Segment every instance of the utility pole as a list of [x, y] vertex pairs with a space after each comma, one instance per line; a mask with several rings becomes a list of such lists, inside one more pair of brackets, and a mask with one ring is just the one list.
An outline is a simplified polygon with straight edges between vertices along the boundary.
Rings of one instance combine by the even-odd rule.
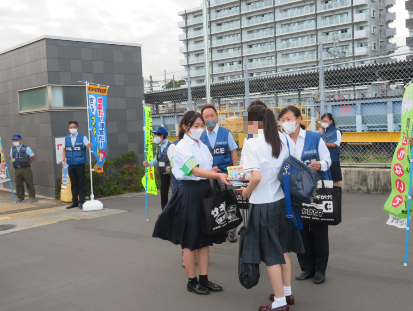
[[166, 79], [166, 70], [164, 70], [164, 80], [165, 90], [167, 88], [166, 85], [167, 84]]
[[151, 93], [153, 90], [153, 84], [152, 75], [149, 76], [150, 82], [149, 80], [150, 88]]
[[175, 83], [174, 76], [173, 74], [172, 85], [173, 83], [173, 88], [175, 88]]
[[208, 27], [208, 21], [207, 16], [208, 0], [203, 0], [203, 20], [204, 42], [204, 48], [205, 66], [205, 70], [206, 98], [206, 103], [209, 104], [211, 103], [210, 92], [210, 87], [209, 66], [209, 54]]

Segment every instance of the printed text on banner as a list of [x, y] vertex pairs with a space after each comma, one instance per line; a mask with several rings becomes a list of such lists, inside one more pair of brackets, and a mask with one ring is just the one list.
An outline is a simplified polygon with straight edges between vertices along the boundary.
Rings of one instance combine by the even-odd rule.
[[[153, 144], [152, 123], [152, 119], [151, 112], [150, 108], [145, 106], [144, 108], [145, 114], [144, 119], [145, 117], [145, 131], [146, 153], [146, 161], [151, 162], [153, 159]], [[155, 181], [155, 172], [154, 167], [147, 167], [147, 185], [148, 187], [147, 192], [152, 194], [157, 195], [157, 189]], [[145, 175], [142, 180], [142, 183], [145, 189]]]

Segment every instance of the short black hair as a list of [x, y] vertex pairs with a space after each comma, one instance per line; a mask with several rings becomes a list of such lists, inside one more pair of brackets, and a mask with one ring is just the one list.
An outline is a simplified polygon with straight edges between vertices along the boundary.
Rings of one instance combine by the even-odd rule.
[[207, 104], [203, 106], [201, 110], [201, 115], [203, 115], [204, 110], [209, 109], [213, 109], [217, 115], [217, 110], [215, 106], [216, 105], [211, 104]]
[[153, 134], [157, 134], [155, 135], [162, 137], [162, 139], [167, 139], [168, 136], [166, 136], [162, 134], [154, 132]]
[[249, 106], [249, 107], [258, 106], [256, 105], [263, 106], [264, 108], [268, 108], [266, 104], [260, 100], [256, 100], [252, 102]]
[[68, 126], [70, 126], [70, 124], [76, 124], [77, 128], [78, 126], [78, 122], [73, 120], [71, 121], [69, 121]]

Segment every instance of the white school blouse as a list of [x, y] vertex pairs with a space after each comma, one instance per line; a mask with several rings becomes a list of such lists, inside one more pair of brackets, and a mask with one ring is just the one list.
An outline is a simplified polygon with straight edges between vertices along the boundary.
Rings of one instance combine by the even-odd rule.
[[185, 134], [183, 140], [182, 138], [176, 146], [173, 158], [173, 166], [172, 171], [176, 179], [181, 180], [203, 180], [206, 178], [195, 177], [191, 172], [192, 169], [197, 166], [202, 169], [211, 170], [212, 168], [213, 159], [208, 147], [198, 139], [198, 143], [191, 138]]
[[284, 198], [284, 193], [279, 180], [278, 179], [278, 174], [283, 162], [289, 155], [286, 138], [286, 136], [279, 132], [279, 134], [282, 144], [281, 152], [278, 158], [272, 157], [272, 146], [265, 141], [263, 130], [259, 130], [258, 137], [256, 138], [250, 138], [244, 142], [242, 153], [242, 162], [244, 171], [248, 171], [259, 170], [261, 174], [261, 180], [256, 189], [252, 193], [249, 202], [255, 204], [262, 204], [275, 202]]

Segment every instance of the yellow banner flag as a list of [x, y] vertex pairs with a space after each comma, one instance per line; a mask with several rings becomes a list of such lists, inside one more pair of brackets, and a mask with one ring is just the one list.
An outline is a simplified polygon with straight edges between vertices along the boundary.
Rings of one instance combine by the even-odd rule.
[[[149, 107], [144, 106], [144, 118], [145, 130], [144, 134], [145, 138], [146, 158], [145, 160], [149, 162], [153, 159], [153, 143], [152, 124], [152, 120], [151, 111]], [[147, 191], [147, 192], [152, 194], [157, 195], [157, 189], [155, 181], [155, 172], [154, 167], [146, 167], [147, 183], [147, 190], [146, 188], [146, 183], [145, 176], [143, 177], [142, 182], [143, 186]]]

